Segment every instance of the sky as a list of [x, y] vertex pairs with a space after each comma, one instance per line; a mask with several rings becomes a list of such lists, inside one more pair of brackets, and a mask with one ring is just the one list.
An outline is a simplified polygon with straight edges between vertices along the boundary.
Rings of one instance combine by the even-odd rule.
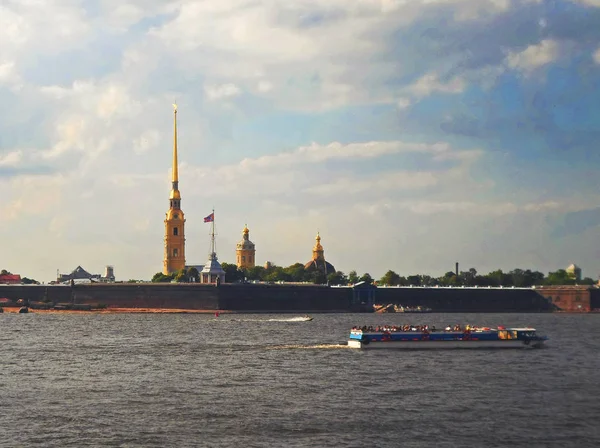
[[179, 183], [186, 220], [186, 263], [204, 264], [209, 251], [209, 226], [201, 219], [215, 209], [218, 255], [221, 262], [235, 262], [235, 245], [247, 223], [259, 263], [267, 261], [283, 266], [310, 260], [316, 232], [320, 232], [327, 260], [344, 273], [353, 270], [380, 278], [389, 268], [405, 276], [417, 273], [441, 276], [459, 262], [461, 270], [534, 269], [547, 273], [575, 263], [592, 279], [600, 274], [600, 191], [597, 171], [600, 163], [600, 0], [186, 0], [1, 0], [0, 15], [0, 268], [45, 282], [80, 265], [92, 273], [102, 273], [105, 265], [114, 265], [117, 280], [148, 279], [162, 268], [165, 213], [169, 204], [174, 102], [178, 103]]

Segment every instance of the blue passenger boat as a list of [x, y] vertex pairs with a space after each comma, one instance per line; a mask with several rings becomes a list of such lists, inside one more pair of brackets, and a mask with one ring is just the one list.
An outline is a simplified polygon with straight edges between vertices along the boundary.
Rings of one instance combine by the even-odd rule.
[[426, 326], [400, 326], [354, 327], [351, 331], [348, 346], [354, 348], [407, 348], [411, 349], [440, 348], [541, 348], [548, 337], [537, 335], [536, 329], [528, 327], [508, 328], [500, 326], [496, 328], [465, 326], [467, 327], [456, 326], [443, 329], [430, 328]]

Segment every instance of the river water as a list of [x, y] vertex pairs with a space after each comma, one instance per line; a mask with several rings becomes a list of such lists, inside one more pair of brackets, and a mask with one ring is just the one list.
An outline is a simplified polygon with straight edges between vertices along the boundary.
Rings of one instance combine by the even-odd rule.
[[[174, 447], [203, 446], [226, 447], [464, 447], [600, 447], [600, 315], [530, 314], [452, 314], [406, 315], [316, 314], [312, 322], [297, 322], [289, 315], [232, 315], [164, 314], [14, 314], [0, 313], [0, 446], [84, 447], [89, 446], [130, 447]], [[352, 325], [426, 323], [440, 327], [454, 323], [486, 325], [531, 325], [550, 337], [548, 348], [538, 350], [389, 350], [361, 351], [344, 347]]]

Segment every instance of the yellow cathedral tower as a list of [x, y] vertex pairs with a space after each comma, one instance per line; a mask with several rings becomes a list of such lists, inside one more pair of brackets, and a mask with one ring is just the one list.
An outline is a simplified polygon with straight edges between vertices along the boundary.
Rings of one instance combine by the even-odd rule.
[[237, 243], [236, 250], [236, 263], [238, 268], [246, 268], [244, 269], [255, 267], [255, 244], [249, 240], [249, 230], [245, 224], [242, 234], [243, 237], [241, 241]]
[[164, 252], [163, 273], [166, 275], [171, 274], [185, 268], [185, 250], [184, 215], [180, 207], [181, 197], [178, 187], [177, 129], [177, 105], [173, 105], [174, 109], [174, 137], [173, 156], [172, 179], [172, 188], [170, 194], [170, 206], [169, 210], [166, 214], [165, 225]]

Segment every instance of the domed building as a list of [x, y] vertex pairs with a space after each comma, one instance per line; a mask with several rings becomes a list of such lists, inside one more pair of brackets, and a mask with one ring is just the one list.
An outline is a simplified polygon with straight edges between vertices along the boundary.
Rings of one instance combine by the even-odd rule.
[[321, 236], [317, 233], [315, 246], [313, 248], [313, 255], [312, 260], [305, 264], [304, 269], [308, 271], [320, 271], [327, 275], [331, 274], [336, 272], [334, 266], [325, 260], [323, 247], [321, 244]]
[[249, 240], [249, 230], [245, 224], [243, 231], [243, 237], [241, 241], [237, 243], [236, 250], [236, 263], [238, 268], [251, 268], [255, 267], [255, 244]]

